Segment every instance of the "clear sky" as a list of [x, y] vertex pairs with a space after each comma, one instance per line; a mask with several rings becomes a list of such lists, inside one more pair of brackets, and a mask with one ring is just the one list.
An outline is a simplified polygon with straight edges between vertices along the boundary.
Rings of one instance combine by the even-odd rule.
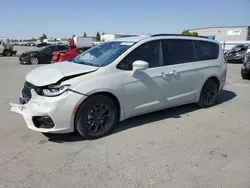
[[0, 7], [0, 37], [21, 38], [29, 38], [41, 36], [44, 33], [51, 37], [70, 37], [74, 34], [81, 35], [85, 32], [89, 34], [95, 35], [97, 31], [101, 32], [138, 34], [153, 33], [179, 33], [184, 29], [212, 26], [245, 25], [250, 25], [250, 0], [158, 0], [126, 0], [124, 1], [114, 0], [40, 0], [1, 0]]

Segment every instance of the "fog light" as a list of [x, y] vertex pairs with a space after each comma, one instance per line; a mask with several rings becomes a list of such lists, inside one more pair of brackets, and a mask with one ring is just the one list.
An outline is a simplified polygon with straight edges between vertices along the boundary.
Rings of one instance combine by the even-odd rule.
[[48, 116], [33, 116], [32, 118], [33, 124], [34, 122], [35, 127], [40, 128], [45, 128], [49, 129], [47, 128], [52, 128], [54, 127], [54, 123], [52, 119]]

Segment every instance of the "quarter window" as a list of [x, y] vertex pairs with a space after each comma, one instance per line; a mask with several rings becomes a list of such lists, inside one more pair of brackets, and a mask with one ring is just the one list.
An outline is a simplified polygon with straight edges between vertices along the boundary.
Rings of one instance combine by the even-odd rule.
[[163, 60], [162, 45], [160, 40], [156, 40], [158, 41], [151, 41], [143, 44], [132, 51], [118, 66], [118, 68], [125, 70], [132, 70], [132, 65], [136, 60], [140, 60], [145, 61], [149, 63], [149, 68], [152, 68], [162, 66], [164, 65]]
[[192, 40], [174, 39], [165, 39], [167, 40], [163, 40], [163, 51], [164, 63], [167, 65], [172, 65], [185, 63], [192, 62], [196, 61], [195, 51], [193, 42]]
[[201, 41], [195, 41], [194, 44], [195, 42], [195, 47], [198, 61], [208, 60], [217, 59], [219, 55], [219, 45], [213, 42]]

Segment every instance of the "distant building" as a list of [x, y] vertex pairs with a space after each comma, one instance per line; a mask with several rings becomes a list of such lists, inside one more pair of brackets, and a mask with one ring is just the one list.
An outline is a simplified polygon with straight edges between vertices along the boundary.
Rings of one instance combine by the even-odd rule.
[[222, 41], [243, 41], [250, 40], [250, 26], [226, 26], [224, 27], [210, 27], [193, 29], [189, 29], [190, 32], [197, 32], [199, 36], [200, 35], [203, 36], [208, 36], [212, 37], [215, 36], [215, 40]]
[[105, 33], [101, 35], [100, 38], [102, 42], [110, 41], [118, 38], [129, 37], [136, 36], [138, 35], [123, 34], [113, 34]]

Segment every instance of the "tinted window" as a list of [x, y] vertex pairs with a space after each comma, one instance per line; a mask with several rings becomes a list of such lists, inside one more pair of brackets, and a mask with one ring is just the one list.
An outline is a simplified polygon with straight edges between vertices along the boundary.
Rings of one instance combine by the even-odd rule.
[[77, 50], [78, 53], [82, 53], [89, 49], [91, 47], [83, 47], [85, 48], [81, 48]]
[[195, 41], [194, 44], [195, 42], [195, 47], [198, 60], [199, 61], [206, 60], [217, 59], [219, 55], [219, 45], [215, 43], [211, 42], [203, 41]]
[[191, 40], [172, 39], [167, 39], [169, 40], [163, 40], [163, 45], [162, 43], [163, 48], [164, 62], [166, 65], [171, 65], [185, 63], [192, 62], [196, 61], [195, 51], [193, 41]]
[[132, 51], [118, 66], [118, 68], [125, 70], [132, 70], [132, 64], [137, 60], [141, 60], [145, 61], [149, 63], [149, 68], [163, 66], [163, 57], [162, 52], [161, 41], [157, 40], [159, 41], [151, 41], [143, 44]]
[[67, 47], [62, 45], [58, 45], [57, 47], [57, 51], [61, 51], [69, 49]]
[[41, 51], [47, 53], [51, 53], [55, 51], [56, 47], [57, 46], [52, 45], [51, 46], [47, 46], [41, 49]]

